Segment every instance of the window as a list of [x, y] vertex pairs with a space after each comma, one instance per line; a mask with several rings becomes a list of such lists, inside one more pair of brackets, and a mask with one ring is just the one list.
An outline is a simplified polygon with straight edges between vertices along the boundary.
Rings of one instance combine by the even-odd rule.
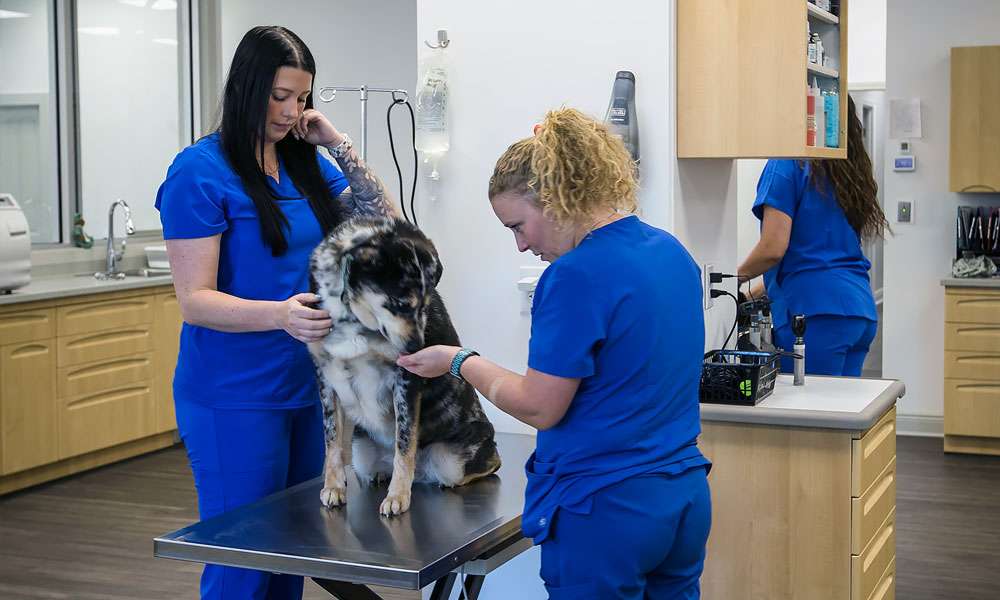
[[192, 140], [190, 0], [0, 0], [0, 191], [12, 193], [26, 213], [34, 244], [69, 243], [74, 214], [84, 216], [86, 232], [98, 239], [106, 236], [108, 206], [120, 197], [130, 204], [136, 229], [157, 230], [161, 227], [153, 205], [156, 189], [175, 154]]

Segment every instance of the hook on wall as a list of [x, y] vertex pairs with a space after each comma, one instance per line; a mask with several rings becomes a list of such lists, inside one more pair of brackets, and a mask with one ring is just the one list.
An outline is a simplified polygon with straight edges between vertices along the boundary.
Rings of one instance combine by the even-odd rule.
[[437, 32], [437, 41], [434, 45], [425, 40], [424, 42], [429, 48], [434, 49], [441, 48], [445, 48], [449, 45], [450, 41], [447, 34], [447, 30], [443, 29], [439, 29]]

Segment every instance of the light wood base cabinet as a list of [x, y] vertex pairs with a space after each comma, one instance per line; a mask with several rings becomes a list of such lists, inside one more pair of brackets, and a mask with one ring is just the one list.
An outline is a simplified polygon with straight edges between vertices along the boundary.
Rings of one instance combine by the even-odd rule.
[[714, 465], [709, 478], [713, 501], [712, 526], [702, 583], [702, 596], [708, 600], [740, 599], [753, 600], [889, 600], [894, 597], [895, 517], [895, 408], [891, 409], [866, 432], [857, 431], [704, 421], [700, 447]]
[[162, 287], [3, 306], [0, 310], [0, 494], [173, 444], [174, 438], [173, 402], [170, 385], [177, 356], [180, 316], [172, 288]]
[[944, 448], [945, 452], [1000, 455], [1000, 290], [948, 287], [945, 294], [944, 377]]

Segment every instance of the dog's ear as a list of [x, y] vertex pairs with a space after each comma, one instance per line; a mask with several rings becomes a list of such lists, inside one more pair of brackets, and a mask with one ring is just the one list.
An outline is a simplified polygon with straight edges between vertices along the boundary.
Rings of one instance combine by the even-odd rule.
[[432, 248], [431, 256], [432, 256], [434, 264], [434, 270], [433, 277], [435, 288], [439, 283], [443, 273], [443, 266], [438, 256], [436, 251]]

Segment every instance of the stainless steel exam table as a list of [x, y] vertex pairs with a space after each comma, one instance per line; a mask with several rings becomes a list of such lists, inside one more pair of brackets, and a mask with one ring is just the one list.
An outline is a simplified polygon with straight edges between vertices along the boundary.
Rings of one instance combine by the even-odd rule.
[[497, 474], [461, 488], [444, 489], [424, 484], [414, 484], [410, 511], [392, 518], [379, 516], [378, 508], [386, 493], [386, 485], [362, 486], [349, 474], [348, 505], [328, 510], [319, 503], [322, 478], [314, 479], [242, 507], [154, 539], [154, 556], [247, 568], [309, 577], [335, 597], [344, 600], [374, 600], [380, 598], [367, 584], [415, 590], [434, 583], [433, 600], [447, 599], [461, 575], [467, 599], [476, 599], [488, 573], [532, 546], [521, 534], [520, 526], [525, 484], [524, 464], [534, 447], [533, 436], [498, 433], [496, 437], [503, 465]]

